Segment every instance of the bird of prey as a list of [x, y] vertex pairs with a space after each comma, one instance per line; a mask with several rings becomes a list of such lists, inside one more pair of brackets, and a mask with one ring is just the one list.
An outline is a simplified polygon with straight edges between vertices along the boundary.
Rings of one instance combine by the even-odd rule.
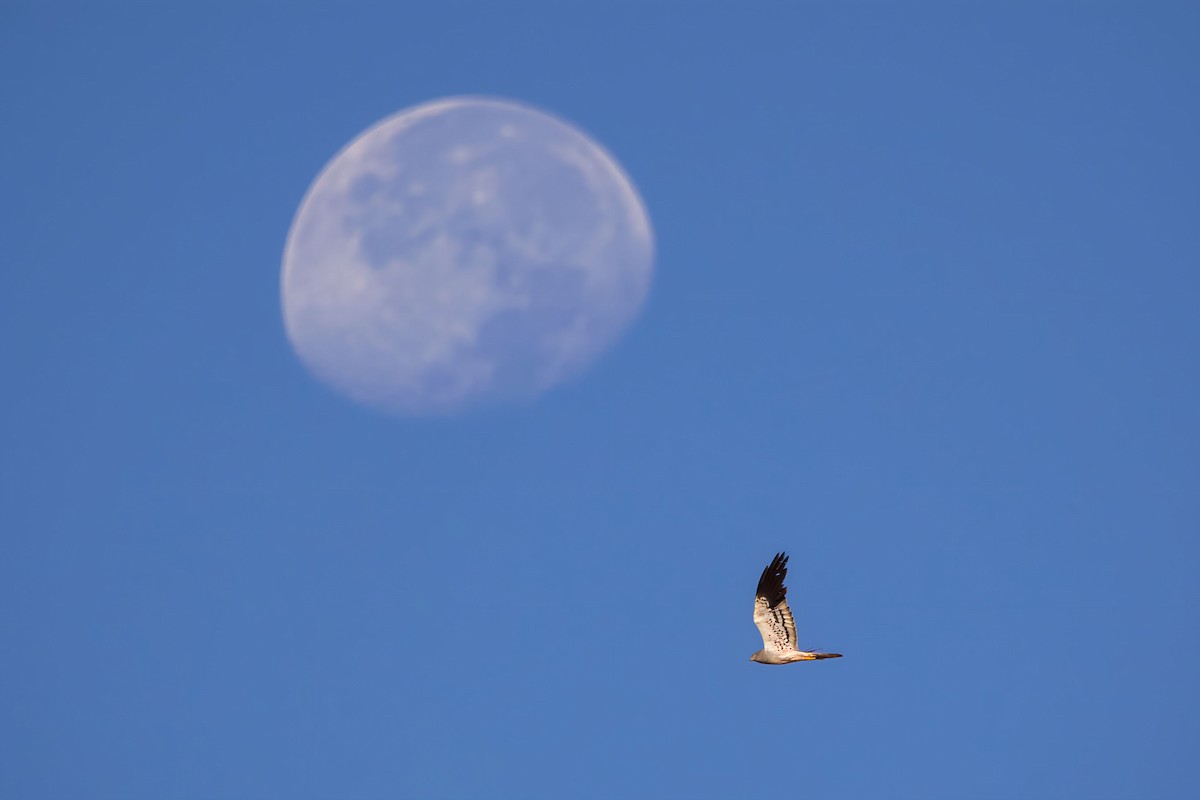
[[752, 655], [750, 660], [765, 664], [786, 664], [796, 662], [841, 657], [841, 654], [803, 651], [798, 649], [794, 619], [785, 597], [787, 592], [784, 582], [787, 572], [788, 556], [782, 552], [777, 554], [769, 565], [764, 569], [757, 587], [754, 609], [754, 621], [763, 639], [763, 648]]

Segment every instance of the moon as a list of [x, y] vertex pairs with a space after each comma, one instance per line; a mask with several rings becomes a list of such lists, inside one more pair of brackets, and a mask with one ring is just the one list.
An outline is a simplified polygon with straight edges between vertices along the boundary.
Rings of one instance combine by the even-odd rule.
[[452, 97], [405, 109], [369, 128], [338, 153], [315, 179], [294, 217], [283, 256], [281, 294], [286, 333], [299, 359], [322, 383], [368, 407], [404, 415], [444, 415], [482, 404], [528, 400], [581, 373], [620, 338], [645, 304], [652, 277], [655, 245], [650, 221], [637, 189], [613, 157], [580, 130], [542, 110], [496, 98]]

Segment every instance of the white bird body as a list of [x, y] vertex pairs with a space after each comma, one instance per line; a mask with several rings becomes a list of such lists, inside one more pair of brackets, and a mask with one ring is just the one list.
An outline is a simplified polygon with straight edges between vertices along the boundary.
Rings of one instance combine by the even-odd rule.
[[760, 663], [774, 665], [841, 657], [842, 654], [804, 651], [798, 649], [794, 618], [786, 600], [787, 589], [784, 585], [787, 569], [788, 555], [779, 552], [764, 570], [757, 587], [754, 610], [754, 621], [763, 639], [763, 648], [752, 655], [751, 660]]

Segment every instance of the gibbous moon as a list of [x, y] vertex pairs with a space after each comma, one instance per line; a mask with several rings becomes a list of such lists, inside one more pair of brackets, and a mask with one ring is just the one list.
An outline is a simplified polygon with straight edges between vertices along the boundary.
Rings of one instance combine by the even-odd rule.
[[636, 317], [647, 296], [653, 271], [653, 236], [648, 216], [633, 184], [610, 154], [572, 125], [530, 107], [494, 98], [447, 98], [399, 112], [361, 134], [330, 161], [311, 186], [292, 222], [283, 259], [281, 290], [286, 332], [301, 361], [323, 382], [360, 403], [386, 411], [414, 415], [447, 414], [481, 403], [528, 399], [581, 372], [616, 341]]

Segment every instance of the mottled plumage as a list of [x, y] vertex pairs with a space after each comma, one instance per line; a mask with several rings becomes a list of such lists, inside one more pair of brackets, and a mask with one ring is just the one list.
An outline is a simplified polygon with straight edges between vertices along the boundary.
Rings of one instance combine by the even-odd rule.
[[754, 621], [763, 639], [763, 649], [753, 654], [750, 660], [766, 664], [784, 664], [802, 661], [841, 657], [841, 654], [802, 651], [798, 649], [794, 619], [786, 599], [787, 590], [783, 583], [786, 577], [788, 556], [781, 551], [763, 571], [757, 587], [754, 610]]

